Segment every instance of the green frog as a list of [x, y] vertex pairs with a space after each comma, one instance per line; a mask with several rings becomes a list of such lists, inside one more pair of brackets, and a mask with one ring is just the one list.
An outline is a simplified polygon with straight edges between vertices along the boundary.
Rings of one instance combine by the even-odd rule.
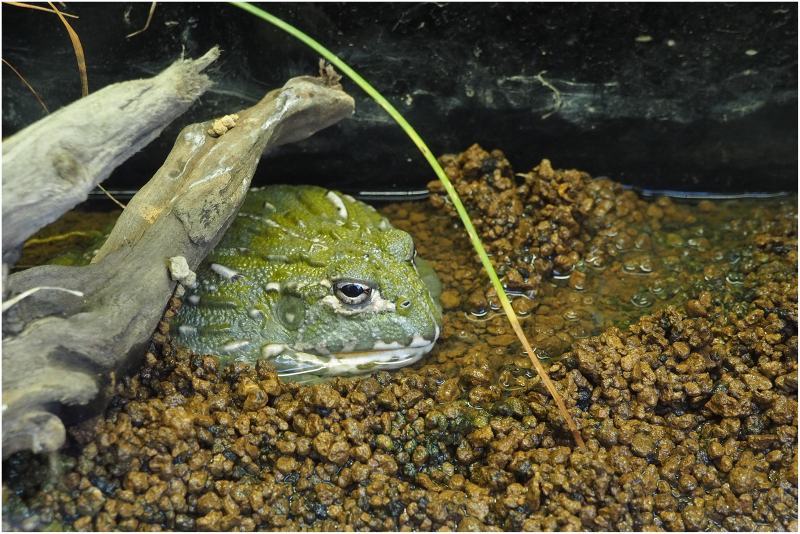
[[198, 353], [218, 355], [223, 362], [266, 359], [275, 366], [280, 376], [304, 379], [323, 376], [357, 374], [380, 369], [393, 369], [412, 364], [432, 349], [441, 330], [440, 284], [431, 267], [417, 256], [411, 235], [395, 228], [370, 206], [347, 195], [319, 187], [276, 185], [250, 191], [228, 232], [197, 270], [197, 284], [184, 295], [183, 306], [172, 324], [177, 343]]

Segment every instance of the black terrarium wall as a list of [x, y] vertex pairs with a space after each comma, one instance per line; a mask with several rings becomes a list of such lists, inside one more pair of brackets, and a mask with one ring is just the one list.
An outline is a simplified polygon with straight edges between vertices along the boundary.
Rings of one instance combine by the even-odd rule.
[[[312, 35], [364, 75], [409, 119], [437, 154], [459, 151], [476, 142], [488, 149], [501, 146], [516, 168], [528, 168], [546, 156], [560, 167], [573, 167], [643, 188], [729, 192], [794, 190], [796, 182], [797, 154], [797, 9], [791, 4], [691, 4], [685, 5], [597, 4], [580, 7], [562, 4], [310, 3], [269, 5], [273, 12]], [[157, 170], [183, 124], [249, 105], [292, 76], [315, 73], [317, 58], [306, 46], [244, 12], [224, 4], [158, 3], [147, 31], [125, 38], [145, 25], [150, 3], [74, 4], [81, 18], [72, 21], [83, 42], [91, 91], [115, 82], [154, 75], [181, 55], [197, 57], [217, 43], [223, 54], [209, 72], [215, 84], [189, 112], [169, 126], [160, 138], [117, 170], [105, 185], [112, 190], [136, 190]], [[346, 80], [345, 87], [356, 99], [356, 114], [320, 136], [276, 150], [254, 179], [256, 184], [280, 181], [334, 185], [346, 190], [421, 190], [432, 176], [421, 157], [395, 124], [373, 101]], [[76, 99], [81, 91], [70, 41], [57, 18], [41, 12], [4, 6], [3, 57], [24, 74], [52, 111]], [[6, 137], [42, 116], [41, 106], [5, 65], [3, 83], [3, 132]]]

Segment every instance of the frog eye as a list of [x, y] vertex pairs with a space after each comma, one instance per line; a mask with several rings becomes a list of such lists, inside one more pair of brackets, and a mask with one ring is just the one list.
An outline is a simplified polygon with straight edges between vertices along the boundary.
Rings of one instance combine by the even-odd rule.
[[341, 281], [334, 284], [334, 292], [337, 298], [344, 303], [350, 305], [356, 305], [365, 303], [370, 299], [372, 288], [368, 285], [360, 282], [352, 281]]

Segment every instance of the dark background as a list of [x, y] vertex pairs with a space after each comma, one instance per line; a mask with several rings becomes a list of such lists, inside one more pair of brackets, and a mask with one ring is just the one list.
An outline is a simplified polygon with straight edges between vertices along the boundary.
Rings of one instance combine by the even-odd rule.
[[[546, 156], [558, 167], [575, 167], [643, 188], [726, 192], [797, 191], [797, 4], [443, 4], [424, 3], [370, 4], [319, 4], [265, 4], [261, 6], [317, 38], [374, 84], [408, 119], [437, 154], [460, 151], [476, 141], [488, 149], [502, 148], [518, 172], [525, 172]], [[195, 58], [217, 43], [224, 52], [208, 73], [217, 83], [191, 110], [168, 127], [162, 136], [116, 171], [105, 185], [113, 189], [135, 189], [145, 182], [161, 164], [181, 126], [248, 106], [292, 76], [317, 73], [317, 55], [283, 32], [231, 5], [159, 3], [148, 31], [128, 39], [125, 35], [144, 26], [150, 2], [105, 4], [67, 3], [65, 9], [81, 17], [71, 22], [84, 43], [91, 91], [117, 81], [154, 75], [182, 54]], [[356, 99], [356, 115], [307, 141], [279, 149], [262, 163], [253, 182], [319, 183], [351, 191], [420, 189], [434, 176], [414, 146], [384, 112], [347, 79], [344, 86]], [[26, 76], [53, 111], [79, 97], [81, 89], [74, 56], [66, 31], [55, 15], [2, 5], [2, 55]], [[3, 69], [3, 136], [8, 136], [43, 116], [42, 108], [6, 65]]]

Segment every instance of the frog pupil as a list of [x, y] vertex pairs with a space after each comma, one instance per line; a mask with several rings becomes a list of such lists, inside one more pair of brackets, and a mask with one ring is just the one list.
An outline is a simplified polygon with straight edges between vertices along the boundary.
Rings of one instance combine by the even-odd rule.
[[340, 291], [346, 296], [351, 298], [355, 298], [361, 295], [364, 291], [364, 287], [356, 284], [345, 284], [340, 287]]
[[369, 300], [371, 292], [371, 287], [365, 284], [357, 282], [348, 281], [337, 283], [335, 290], [335, 293], [339, 300], [349, 305], [357, 305], [365, 303]]

